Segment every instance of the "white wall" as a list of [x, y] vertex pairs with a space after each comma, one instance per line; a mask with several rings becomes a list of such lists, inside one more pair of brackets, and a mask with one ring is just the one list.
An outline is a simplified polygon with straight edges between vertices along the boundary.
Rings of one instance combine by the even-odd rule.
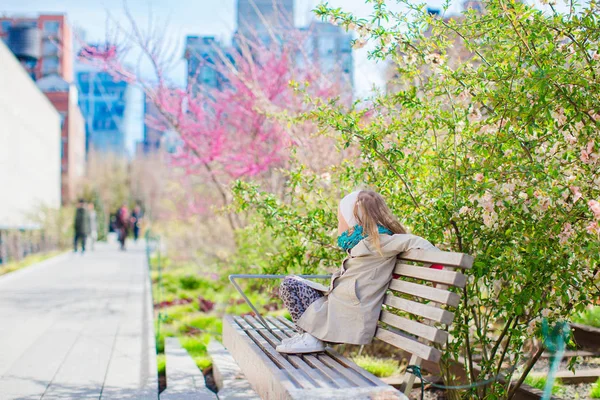
[[28, 224], [27, 215], [35, 211], [41, 204], [58, 208], [61, 200], [61, 173], [60, 169], [61, 117], [47, 98], [37, 87], [5, 44], [0, 39], [0, 226], [16, 226]]

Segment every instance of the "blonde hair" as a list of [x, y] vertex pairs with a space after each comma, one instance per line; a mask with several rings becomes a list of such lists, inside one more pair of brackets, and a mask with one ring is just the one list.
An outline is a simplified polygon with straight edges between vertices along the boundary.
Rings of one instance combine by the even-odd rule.
[[378, 252], [381, 252], [380, 238], [379, 236], [378, 225], [385, 227], [395, 234], [405, 234], [407, 231], [398, 221], [385, 202], [384, 198], [379, 194], [370, 190], [364, 190], [359, 192], [354, 210], [354, 215], [359, 224], [363, 227], [363, 232], [368, 236]]

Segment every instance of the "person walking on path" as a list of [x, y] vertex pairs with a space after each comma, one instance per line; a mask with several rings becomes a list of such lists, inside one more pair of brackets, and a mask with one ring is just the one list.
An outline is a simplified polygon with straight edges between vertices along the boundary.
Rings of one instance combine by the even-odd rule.
[[74, 227], [74, 252], [78, 252], [78, 242], [81, 242], [81, 250], [82, 254], [85, 252], [86, 236], [89, 231], [89, 218], [86, 211], [85, 206], [84, 199], [79, 199], [78, 206], [75, 214]]
[[139, 238], [140, 226], [142, 215], [141, 209], [139, 205], [136, 205], [131, 215], [131, 223], [135, 242], [137, 242], [138, 238]]
[[120, 249], [125, 251], [125, 244], [128, 233], [129, 223], [129, 213], [127, 208], [125, 204], [123, 204], [117, 213], [116, 220], [116, 224], [118, 235], [118, 240], [120, 244]]
[[94, 250], [95, 244], [98, 238], [98, 233], [97, 214], [94, 207], [94, 205], [91, 201], [88, 206], [89, 228], [88, 236], [90, 241], [89, 246], [92, 251]]
[[[434, 251], [439, 250], [425, 239], [408, 233], [392, 214], [381, 195], [372, 191], [356, 191], [343, 198], [340, 202], [338, 212], [338, 244], [347, 255], [339, 270], [332, 275], [329, 287], [294, 276], [288, 277], [281, 284], [280, 295], [293, 320], [301, 332], [297, 335], [285, 340], [276, 348], [277, 352], [290, 354], [318, 352], [324, 350], [324, 342], [343, 343], [363, 345], [371, 342], [375, 333], [385, 293], [392, 277], [397, 255], [412, 249], [420, 249]], [[438, 269], [442, 266], [431, 266]]]

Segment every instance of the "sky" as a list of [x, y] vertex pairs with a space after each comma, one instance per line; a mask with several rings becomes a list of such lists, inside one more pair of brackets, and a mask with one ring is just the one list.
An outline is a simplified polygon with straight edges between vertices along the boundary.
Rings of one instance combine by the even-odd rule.
[[[177, 49], [173, 54], [180, 59], [171, 74], [171, 79], [181, 84], [185, 82], [185, 64], [183, 60], [183, 41], [186, 35], [212, 35], [220, 39], [224, 44], [228, 44], [235, 29], [236, 0], [126, 0], [127, 6], [135, 19], [144, 24], [150, 19], [158, 22], [157, 26], [164, 26], [165, 34]], [[52, 13], [64, 13], [73, 27], [79, 31], [85, 31], [85, 41], [92, 42], [105, 39], [107, 15], [118, 20], [124, 17], [124, 0], [64, 0], [51, 2], [47, 0], [0, 0], [0, 15]], [[355, 75], [355, 93], [360, 96], [368, 94], [373, 86], [380, 86], [383, 82], [383, 65], [367, 59], [368, 47], [354, 51]], [[130, 125], [127, 129], [127, 147], [131, 151], [144, 134], [140, 114], [142, 110], [141, 103], [131, 113]], [[361, 17], [367, 17], [372, 10], [372, 4], [366, 4], [364, 0], [328, 0], [329, 5], [342, 8]], [[296, 0], [295, 5], [296, 25], [305, 26], [316, 17], [310, 12], [320, 0]], [[449, 12], [456, 13], [461, 11], [462, 0], [453, 0]], [[427, 4], [433, 8], [440, 8], [443, 0], [426, 0]], [[131, 93], [134, 102], [141, 102], [141, 93]], [[389, 0], [390, 9], [400, 10], [393, 0]]]

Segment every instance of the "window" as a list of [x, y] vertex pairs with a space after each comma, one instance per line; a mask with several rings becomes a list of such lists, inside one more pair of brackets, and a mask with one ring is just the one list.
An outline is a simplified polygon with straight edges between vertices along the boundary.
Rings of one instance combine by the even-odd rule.
[[58, 57], [46, 57], [42, 59], [42, 75], [46, 75], [59, 72], [58, 71], [59, 63], [59, 61]]
[[112, 108], [112, 113], [113, 115], [122, 116], [124, 115], [125, 106], [124, 102], [120, 101], [113, 103]]
[[58, 53], [58, 45], [52, 40], [45, 39], [43, 42], [43, 55], [46, 56], [56, 56]]
[[61, 139], [61, 168], [62, 172], [66, 172], [68, 168], [68, 162], [66, 158], [65, 157], [66, 154], [68, 154], [68, 139], [64, 137], [62, 138]]
[[208, 66], [204, 67], [202, 67], [200, 71], [200, 78], [201, 82], [209, 84], [216, 84], [216, 72], [212, 67]]
[[10, 21], [5, 20], [0, 22], [0, 28], [3, 33], [8, 33], [12, 25], [12, 22]]
[[334, 37], [322, 37], [318, 42], [318, 47], [319, 55], [321, 56], [325, 56], [334, 53], [336, 48], [336, 42]]
[[79, 82], [79, 89], [82, 94], [89, 94], [90, 87], [89, 82]]
[[43, 24], [43, 30], [45, 34], [54, 36], [58, 35], [60, 26], [60, 22], [56, 21], [45, 21]]
[[109, 115], [110, 113], [108, 104], [105, 102], [96, 102], [95, 105], [94, 109], [94, 113], [97, 117], [101, 117]]

